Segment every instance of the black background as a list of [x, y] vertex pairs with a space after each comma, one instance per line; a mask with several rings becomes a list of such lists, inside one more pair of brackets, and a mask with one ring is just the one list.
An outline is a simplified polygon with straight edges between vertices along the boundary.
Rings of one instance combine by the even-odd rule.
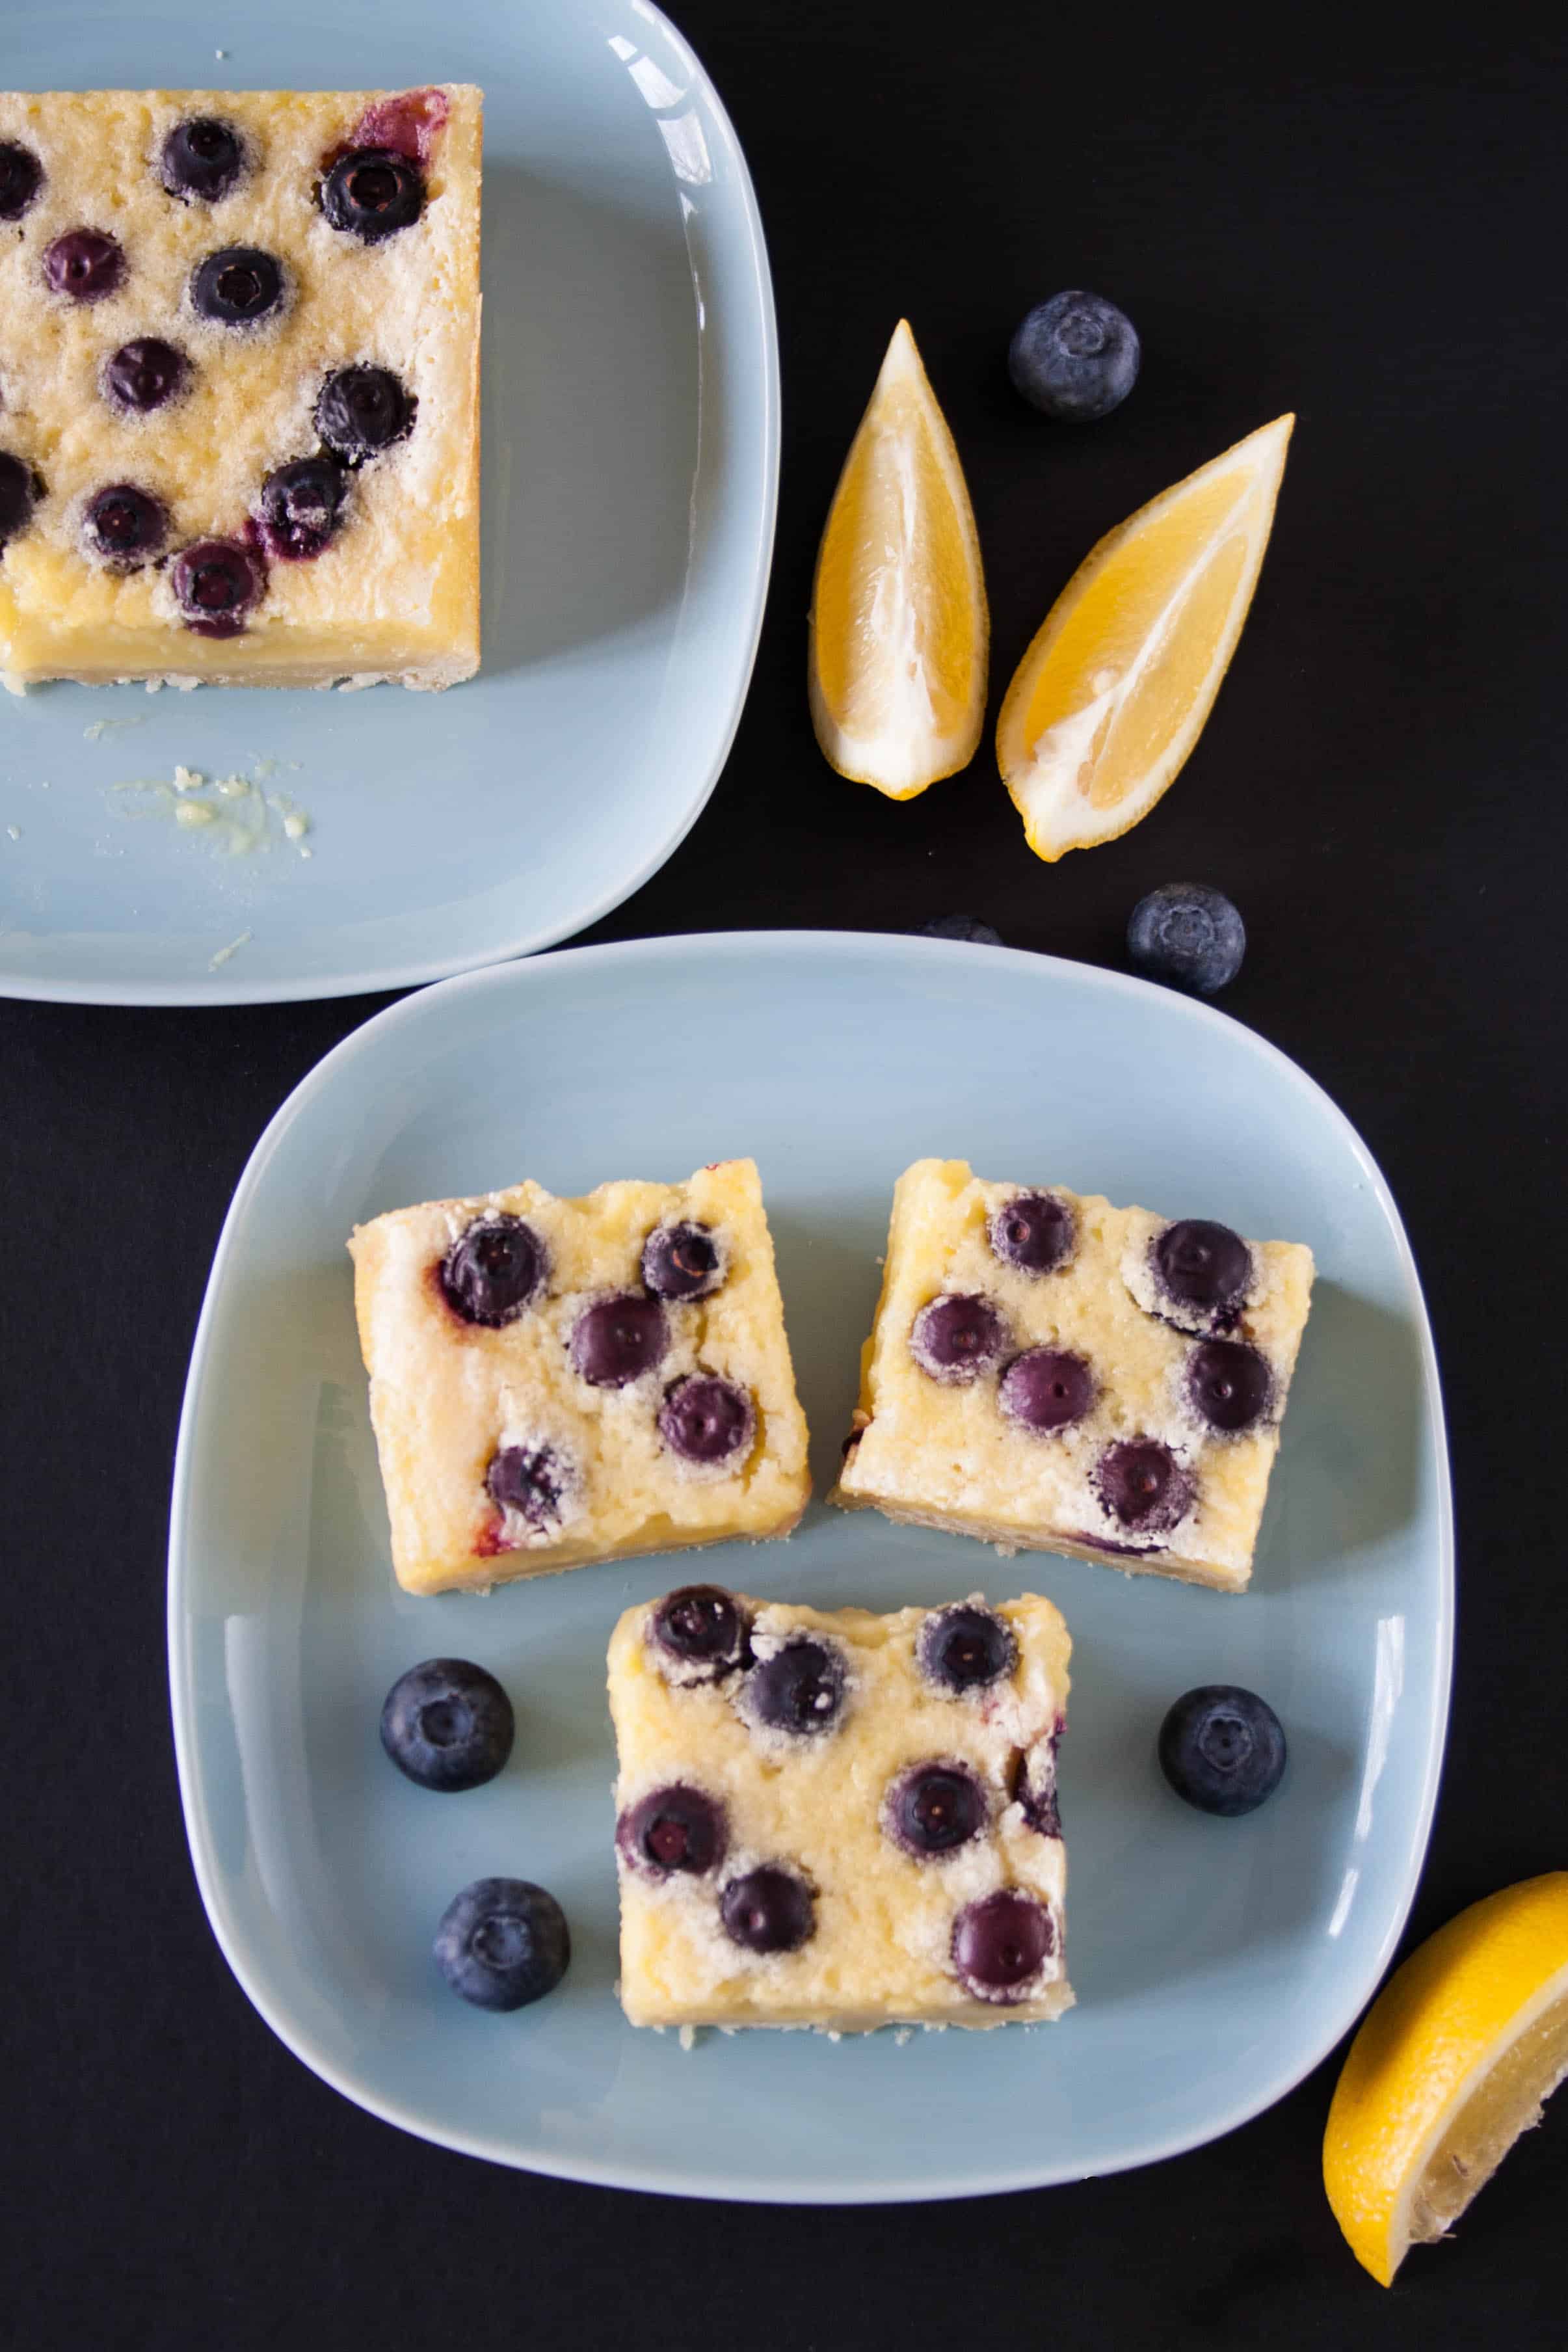
[[[784, 450], [778, 556], [757, 675], [733, 756], [704, 818], [665, 869], [591, 937], [770, 924], [904, 929], [956, 908], [989, 919], [1013, 945], [1114, 963], [1132, 902], [1163, 879], [1210, 879], [1243, 906], [1252, 947], [1226, 1007], [1302, 1061], [1362, 1129], [1401, 1200], [1427, 1285], [1451, 1412], [1461, 1547], [1460, 1643], [1447, 1779], [1412, 1937], [1485, 1891], [1563, 1863], [1562, 1394], [1551, 1302], [1563, 1272], [1561, 1160], [1568, 1093], [1563, 987], [1564, 530], [1562, 160], [1568, 50], [1521, 37], [1529, 12], [1414, 16], [1406, 35], [1309, 13], [1117, 12], [858, 0], [685, 0], [681, 20], [724, 93], [751, 160], [770, 241], [783, 344]], [[1241, 2132], [1154, 2171], [977, 2204], [805, 2213], [682, 2204], [517, 2176], [425, 2147], [360, 2114], [292, 2059], [246, 2005], [208, 1933], [185, 1854], [168, 1730], [162, 1601], [168, 1476], [186, 1357], [221, 1214], [259, 1128], [324, 1050], [377, 1007], [365, 1001], [172, 1014], [1, 1004], [5, 1698], [7, 2292], [14, 2340], [31, 2347], [519, 2342], [612, 2347], [1416, 2344], [1559, 2340], [1568, 2121], [1523, 2143], [1448, 2248], [1416, 2254], [1386, 2296], [1351, 2261], [1322, 2196], [1319, 2147], [1336, 2060]], [[1300, 417], [1271, 550], [1243, 646], [1197, 754], [1161, 808], [1123, 842], [1047, 867], [1030, 856], [986, 743], [970, 772], [903, 807], [831, 777], [812, 745], [802, 681], [810, 566], [836, 471], [899, 313], [910, 316], [966, 462], [986, 555], [995, 628], [993, 700], [1067, 573], [1102, 531], [1170, 481], [1286, 407]], [[1145, 372], [1125, 409], [1098, 426], [1054, 429], [1014, 400], [1002, 356], [1027, 304], [1067, 284], [1110, 292], [1143, 331]]]

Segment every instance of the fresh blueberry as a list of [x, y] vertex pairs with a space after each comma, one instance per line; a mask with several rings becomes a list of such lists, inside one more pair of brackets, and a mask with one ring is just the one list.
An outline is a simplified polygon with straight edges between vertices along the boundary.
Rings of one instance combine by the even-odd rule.
[[1233, 903], [1220, 891], [1199, 884], [1170, 884], [1148, 893], [1136, 905], [1128, 923], [1127, 948], [1133, 966], [1155, 979], [1205, 995], [1215, 993], [1236, 977], [1245, 955], [1246, 937], [1242, 918]]
[[721, 1863], [728, 1843], [724, 1810], [703, 1791], [684, 1783], [675, 1783], [655, 1790], [621, 1815], [616, 1825], [616, 1845], [628, 1865], [644, 1875], [663, 1879], [676, 1874], [703, 1875]]
[[83, 535], [90, 551], [104, 562], [120, 570], [135, 569], [158, 556], [167, 542], [171, 520], [167, 508], [156, 497], [131, 484], [114, 484], [96, 493], [86, 506], [82, 521]]
[[700, 1466], [733, 1461], [737, 1466], [749, 1452], [756, 1432], [756, 1412], [750, 1394], [737, 1384], [717, 1376], [700, 1374], [681, 1379], [667, 1391], [658, 1416], [659, 1433], [665, 1445], [682, 1459]]
[[1210, 1220], [1186, 1219], [1166, 1225], [1153, 1244], [1152, 1259], [1156, 1283], [1168, 1299], [1180, 1308], [1196, 1310], [1220, 1322], [1233, 1318], [1253, 1282], [1252, 1255], [1244, 1240], [1230, 1228]]
[[1218, 1339], [1202, 1341], [1191, 1350], [1186, 1368], [1187, 1391], [1197, 1411], [1212, 1427], [1229, 1434], [1253, 1426], [1267, 1412], [1272, 1395], [1272, 1379], [1268, 1360], [1259, 1349], [1244, 1342]]
[[945, 1294], [933, 1300], [916, 1315], [910, 1335], [910, 1349], [917, 1365], [932, 1378], [946, 1384], [967, 1384], [996, 1366], [1009, 1350], [1011, 1336], [1004, 1318], [985, 1297], [974, 1295]]
[[316, 403], [315, 424], [322, 441], [348, 462], [356, 465], [402, 439], [412, 430], [417, 404], [394, 373], [380, 366], [356, 365], [335, 372], [325, 383]]
[[23, 216], [35, 200], [43, 181], [42, 166], [33, 151], [16, 142], [0, 142], [0, 220], [14, 221]]
[[524, 1220], [506, 1213], [493, 1213], [476, 1219], [448, 1250], [439, 1267], [438, 1282], [446, 1303], [463, 1321], [497, 1328], [515, 1319], [535, 1298], [549, 1275], [549, 1256], [540, 1236]]
[[815, 1904], [811, 1889], [798, 1874], [776, 1865], [764, 1865], [731, 1882], [723, 1889], [719, 1913], [725, 1931], [734, 1944], [760, 1955], [789, 1953], [802, 1948], [815, 1929]]
[[964, 1907], [955, 1923], [951, 1949], [955, 1969], [971, 1994], [981, 2000], [1005, 2004], [1026, 1998], [1030, 1986], [1055, 1948], [1055, 1928], [1050, 1911], [1033, 1896], [1019, 1890], [1003, 1888]]
[[728, 1673], [747, 1660], [748, 1620], [734, 1596], [723, 1589], [709, 1585], [695, 1585], [672, 1591], [659, 1602], [649, 1619], [649, 1638], [685, 1673], [684, 1680], [714, 1680]]
[[1009, 370], [1014, 387], [1034, 406], [1057, 421], [1091, 422], [1109, 414], [1124, 400], [1136, 381], [1141, 355], [1139, 339], [1131, 322], [1118, 308], [1100, 295], [1074, 289], [1061, 293], [1031, 309], [1013, 336], [1009, 353]]
[[504, 1447], [494, 1455], [486, 1473], [486, 1488], [498, 1507], [517, 1511], [531, 1528], [542, 1532], [560, 1525], [577, 1484], [576, 1474], [564, 1456], [548, 1443]]
[[10, 452], [0, 451], [0, 548], [25, 529], [31, 516], [37, 494], [36, 478], [30, 467]]
[[191, 374], [189, 361], [178, 348], [155, 338], [137, 339], [118, 349], [104, 364], [101, 381], [107, 398], [124, 411], [140, 414], [157, 409], [183, 391]]
[[423, 174], [412, 159], [389, 148], [365, 148], [345, 154], [330, 167], [321, 186], [320, 199], [322, 212], [333, 229], [351, 233], [367, 244], [382, 241], [418, 220], [426, 198]]
[[276, 310], [283, 297], [285, 282], [282, 268], [275, 257], [258, 247], [235, 247], [210, 254], [197, 267], [189, 283], [192, 304], [199, 317], [227, 327], [247, 328], [261, 322]]
[[989, 1805], [984, 1788], [972, 1771], [961, 1763], [940, 1760], [914, 1765], [902, 1773], [889, 1790], [883, 1807], [883, 1828], [893, 1840], [918, 1860], [951, 1853], [980, 1833], [989, 1819]]
[[573, 1325], [570, 1341], [570, 1357], [578, 1374], [594, 1387], [620, 1388], [629, 1384], [658, 1366], [669, 1342], [667, 1320], [660, 1302], [629, 1292], [607, 1297], [584, 1309]]
[[178, 123], [166, 138], [161, 155], [161, 177], [166, 192], [180, 198], [197, 197], [212, 203], [227, 194], [238, 180], [246, 157], [242, 139], [233, 125], [216, 118], [193, 118]]
[[1175, 1528], [1191, 1506], [1194, 1491], [1192, 1479], [1167, 1446], [1155, 1439], [1140, 1436], [1113, 1443], [1102, 1455], [1095, 1473], [1095, 1483], [1106, 1510], [1125, 1527], [1141, 1534], [1165, 1533]]
[[701, 1223], [686, 1223], [657, 1227], [645, 1242], [640, 1264], [645, 1287], [662, 1299], [686, 1301], [710, 1295], [721, 1286], [727, 1270], [723, 1254], [710, 1229]]
[[445, 1792], [462, 1791], [485, 1784], [501, 1771], [511, 1751], [515, 1729], [513, 1709], [505, 1689], [489, 1672], [466, 1660], [442, 1657], [427, 1660], [405, 1672], [388, 1691], [381, 1717], [381, 1739], [386, 1754], [410, 1780], [427, 1789]]
[[1096, 1401], [1096, 1384], [1088, 1362], [1080, 1355], [1066, 1349], [1039, 1348], [1028, 1350], [1009, 1364], [998, 1386], [998, 1402], [1002, 1412], [1009, 1418], [1037, 1432], [1051, 1433], [1068, 1428], [1084, 1418]]
[[847, 1677], [839, 1652], [810, 1635], [798, 1635], [750, 1668], [742, 1687], [742, 1711], [757, 1727], [802, 1736], [817, 1736], [834, 1727], [843, 1706]]
[[1272, 1794], [1284, 1771], [1287, 1751], [1284, 1733], [1276, 1713], [1260, 1696], [1239, 1685], [1203, 1685], [1188, 1691], [1173, 1705], [1161, 1724], [1157, 1755], [1166, 1778], [1176, 1794], [1199, 1810], [1232, 1818], [1254, 1811]]
[[193, 633], [214, 638], [232, 637], [243, 632], [249, 614], [260, 602], [266, 584], [265, 570], [258, 554], [242, 542], [211, 539], [186, 546], [174, 560], [171, 574], [173, 592], [186, 626]]
[[965, 942], [995, 945], [1002, 944], [999, 933], [992, 927], [967, 914], [957, 913], [936, 918], [920, 926], [918, 935]]
[[113, 236], [95, 230], [80, 229], [66, 233], [52, 242], [43, 257], [46, 279], [53, 290], [77, 301], [94, 302], [114, 294], [123, 279], [125, 266], [123, 250]]
[[547, 1890], [529, 1881], [506, 1877], [476, 1879], [454, 1899], [442, 1918], [434, 1942], [434, 1957], [450, 1988], [475, 2005], [496, 2011], [512, 2011], [542, 1998], [559, 1983], [570, 1961], [570, 1935], [561, 1906]]
[[329, 457], [319, 456], [293, 461], [271, 472], [263, 482], [260, 499], [262, 535], [269, 554], [286, 561], [307, 561], [319, 555], [329, 544], [339, 528], [348, 488], [342, 467]]
[[971, 1601], [934, 1611], [925, 1617], [917, 1638], [916, 1655], [923, 1673], [940, 1687], [956, 1695], [988, 1687], [1014, 1672], [1018, 1659], [1017, 1639], [1008, 1622], [994, 1612]]
[[1038, 1190], [1016, 1193], [995, 1211], [987, 1223], [990, 1250], [999, 1261], [1030, 1274], [1043, 1274], [1059, 1269], [1071, 1259], [1077, 1244], [1076, 1219], [1069, 1204], [1051, 1192]]

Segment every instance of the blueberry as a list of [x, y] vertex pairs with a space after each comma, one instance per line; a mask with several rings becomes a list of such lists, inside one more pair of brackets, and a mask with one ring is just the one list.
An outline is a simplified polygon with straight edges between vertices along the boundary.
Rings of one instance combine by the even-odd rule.
[[1140, 1436], [1113, 1443], [1102, 1455], [1095, 1472], [1095, 1482], [1106, 1510], [1124, 1526], [1141, 1534], [1167, 1533], [1179, 1522], [1192, 1504], [1194, 1482], [1168, 1447], [1155, 1439]]
[[242, 542], [214, 539], [190, 544], [175, 558], [171, 574], [173, 592], [186, 626], [196, 634], [217, 639], [239, 635], [265, 591], [265, 571], [259, 556]]
[[931, 1301], [915, 1318], [910, 1335], [910, 1350], [919, 1367], [934, 1379], [946, 1384], [968, 1384], [999, 1362], [1010, 1345], [1010, 1334], [1004, 1318], [985, 1297], [972, 1295], [945, 1294]]
[[197, 197], [212, 203], [226, 195], [236, 183], [246, 158], [241, 136], [231, 123], [214, 118], [194, 118], [178, 123], [166, 138], [161, 155], [161, 179], [168, 194], [182, 198]]
[[264, 320], [277, 309], [283, 297], [285, 282], [282, 268], [273, 256], [256, 247], [235, 247], [212, 253], [198, 265], [190, 280], [190, 298], [197, 314], [209, 321], [229, 327], [248, 328]]
[[946, 1853], [969, 1842], [986, 1828], [990, 1807], [984, 1788], [972, 1771], [960, 1763], [940, 1760], [911, 1766], [893, 1783], [884, 1801], [882, 1820], [887, 1835], [919, 1860]]
[[355, 150], [335, 163], [326, 175], [320, 193], [321, 210], [333, 229], [351, 233], [366, 243], [378, 243], [418, 220], [425, 202], [425, 183], [418, 165], [408, 157], [385, 147]]
[[1234, 1318], [1254, 1278], [1251, 1254], [1245, 1241], [1230, 1228], [1210, 1220], [1186, 1219], [1166, 1225], [1155, 1240], [1151, 1255], [1156, 1282], [1168, 1299], [1179, 1307], [1200, 1311], [1220, 1321]]
[[104, 364], [101, 382], [107, 398], [126, 412], [145, 413], [160, 407], [183, 391], [191, 374], [189, 361], [178, 348], [155, 338], [137, 339], [118, 349]]
[[1199, 1810], [1232, 1818], [1254, 1811], [1270, 1796], [1284, 1773], [1287, 1743], [1279, 1718], [1264, 1699], [1246, 1688], [1230, 1685], [1205, 1685], [1189, 1690], [1171, 1706], [1159, 1730], [1158, 1758], [1166, 1778], [1176, 1794]]
[[1075, 1254], [1077, 1239], [1076, 1217], [1068, 1203], [1051, 1192], [1038, 1190], [1016, 1193], [993, 1213], [987, 1226], [990, 1250], [999, 1261], [1030, 1274], [1042, 1274], [1061, 1268]]
[[347, 493], [346, 478], [340, 466], [329, 457], [320, 456], [293, 461], [271, 472], [263, 482], [260, 499], [262, 537], [269, 553], [284, 561], [305, 561], [316, 557], [329, 545], [339, 526]]
[[409, 1779], [425, 1789], [455, 1793], [479, 1786], [499, 1774], [512, 1749], [515, 1726], [512, 1706], [503, 1686], [486, 1670], [465, 1659], [432, 1658], [407, 1670], [388, 1691], [381, 1717], [381, 1741], [387, 1755]]
[[487, 1328], [499, 1328], [515, 1319], [536, 1298], [549, 1274], [549, 1259], [545, 1245], [537, 1232], [522, 1219], [506, 1213], [490, 1213], [476, 1220], [449, 1248], [439, 1267], [438, 1283], [446, 1303], [462, 1320]]
[[1015, 333], [1009, 352], [1009, 371], [1014, 386], [1029, 403], [1057, 421], [1092, 421], [1108, 415], [1124, 400], [1136, 381], [1141, 355], [1138, 337], [1126, 315], [1102, 296], [1076, 289], [1061, 293], [1031, 309]]
[[1066, 1349], [1038, 1348], [1028, 1350], [1010, 1363], [999, 1384], [998, 1401], [1004, 1414], [1036, 1432], [1050, 1433], [1068, 1428], [1084, 1418], [1096, 1401], [1096, 1384], [1088, 1362], [1080, 1355]]
[[802, 1633], [787, 1641], [779, 1650], [752, 1665], [742, 1686], [742, 1711], [757, 1727], [802, 1736], [815, 1736], [832, 1729], [841, 1713], [846, 1692], [846, 1672], [839, 1653], [821, 1641]]
[[0, 220], [14, 221], [23, 216], [35, 200], [43, 181], [42, 166], [32, 151], [16, 142], [0, 142]]
[[625, 1292], [596, 1302], [579, 1316], [570, 1333], [570, 1347], [573, 1365], [580, 1377], [595, 1387], [624, 1387], [658, 1366], [668, 1347], [668, 1328], [664, 1309], [656, 1300]]
[[79, 229], [59, 236], [47, 248], [43, 258], [46, 279], [53, 290], [78, 301], [95, 302], [113, 294], [123, 280], [125, 265], [123, 250], [113, 236], [95, 230]]
[[1027, 1750], [1015, 1751], [1009, 1786], [1009, 1798], [1019, 1806], [1026, 1826], [1040, 1836], [1060, 1839], [1062, 1833], [1057, 1783], [1057, 1749], [1065, 1722], [1059, 1717], [1051, 1733]]
[[815, 1929], [815, 1904], [811, 1889], [798, 1874], [776, 1865], [764, 1865], [727, 1885], [720, 1899], [720, 1916], [725, 1931], [733, 1943], [759, 1955], [788, 1953], [802, 1948]]
[[347, 461], [355, 465], [404, 438], [413, 428], [417, 404], [392, 372], [376, 366], [356, 365], [335, 372], [325, 383], [316, 403], [315, 424], [322, 441]]
[[671, 1659], [688, 1671], [684, 1679], [715, 1680], [748, 1660], [749, 1622], [735, 1596], [714, 1585], [693, 1585], [672, 1591], [656, 1605], [648, 1621], [649, 1638]]
[[694, 1222], [657, 1227], [647, 1238], [641, 1258], [642, 1277], [648, 1290], [663, 1299], [684, 1301], [708, 1296], [723, 1284], [727, 1269], [719, 1244], [707, 1226]]
[[757, 1425], [755, 1407], [748, 1392], [735, 1383], [716, 1376], [698, 1374], [682, 1379], [667, 1391], [658, 1416], [658, 1430], [665, 1445], [682, 1459], [700, 1466], [729, 1462], [738, 1468], [751, 1449]]
[[1268, 1411], [1272, 1396], [1272, 1379], [1268, 1360], [1259, 1349], [1244, 1342], [1218, 1339], [1204, 1340], [1192, 1349], [1186, 1363], [1187, 1391], [1197, 1411], [1212, 1427], [1229, 1434], [1253, 1426]]
[[120, 570], [135, 569], [156, 557], [167, 542], [171, 520], [167, 508], [156, 497], [130, 484], [114, 484], [94, 494], [83, 512], [82, 531], [89, 551], [104, 562]]
[[478, 1878], [455, 1897], [441, 1919], [434, 1944], [434, 1957], [448, 1984], [463, 1998], [479, 2007], [497, 2011], [515, 2011], [545, 1996], [559, 1983], [570, 1961], [570, 1933], [559, 1905], [547, 1890], [529, 1881], [505, 1877]]
[[31, 516], [37, 494], [36, 478], [30, 467], [11, 453], [0, 451], [0, 548], [25, 529]]
[[1199, 884], [1171, 884], [1150, 892], [1137, 903], [1128, 922], [1127, 949], [1133, 966], [1153, 978], [1204, 995], [1215, 993], [1236, 977], [1245, 955], [1246, 937], [1242, 918], [1233, 903], [1220, 891]]
[[560, 1525], [577, 1485], [576, 1472], [563, 1455], [547, 1443], [501, 1448], [492, 1458], [486, 1474], [486, 1488], [498, 1507], [517, 1511], [531, 1528], [542, 1532]]
[[957, 1694], [988, 1687], [1014, 1672], [1019, 1656], [1016, 1637], [1008, 1622], [990, 1610], [972, 1601], [934, 1611], [925, 1617], [917, 1638], [916, 1654], [919, 1665], [926, 1676], [943, 1689]]
[[1000, 934], [992, 927], [969, 915], [960, 913], [936, 918], [920, 926], [918, 935], [972, 943], [1002, 945]]
[[675, 1874], [703, 1875], [722, 1862], [728, 1843], [724, 1810], [703, 1791], [682, 1782], [655, 1790], [621, 1815], [616, 1825], [616, 1846], [628, 1865], [644, 1875], [663, 1880]]
[[951, 1948], [954, 1967], [972, 1996], [999, 2004], [1022, 2000], [1055, 1948], [1055, 1928], [1051, 1914], [1035, 1897], [1019, 1890], [1004, 1888], [966, 1906], [955, 1922]]

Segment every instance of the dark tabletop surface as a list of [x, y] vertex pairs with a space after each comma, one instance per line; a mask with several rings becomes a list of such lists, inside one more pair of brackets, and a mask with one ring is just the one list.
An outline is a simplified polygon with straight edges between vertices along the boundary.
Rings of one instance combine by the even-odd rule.
[[[904, 929], [961, 908], [1019, 946], [1114, 965], [1132, 902], [1160, 880], [1212, 880], [1243, 906], [1252, 947], [1225, 1007], [1301, 1060], [1360, 1127], [1400, 1199], [1428, 1289], [1452, 1423], [1463, 1587], [1448, 1767], [1411, 1938], [1492, 1888], [1564, 1863], [1568, 1776], [1559, 1681], [1568, 1623], [1550, 1398], [1563, 1388], [1542, 1309], [1563, 1277], [1568, 1037], [1563, 990], [1564, 299], [1557, 244], [1568, 48], [1521, 37], [1529, 10], [1427, 14], [1385, 37], [1375, 20], [1166, 10], [1155, 29], [1112, 10], [864, 0], [685, 0], [680, 18], [728, 102], [755, 172], [777, 281], [784, 386], [782, 507], [768, 618], [739, 739], [705, 817], [663, 872], [591, 937], [772, 924]], [[0, 1003], [0, 1209], [9, 1238], [0, 1303], [5, 1572], [6, 2190], [0, 2305], [26, 2347], [519, 2344], [596, 2347], [1018, 2346], [1379, 2346], [1561, 2341], [1568, 2114], [1523, 2143], [1446, 2249], [1416, 2254], [1385, 2295], [1352, 2262], [1322, 2195], [1320, 2140], [1339, 2054], [1245, 2129], [1155, 2170], [983, 2203], [808, 2213], [685, 2204], [523, 2177], [428, 2147], [366, 2116], [306, 2072], [249, 2009], [207, 1929], [185, 1853], [167, 1719], [162, 1564], [169, 1475], [186, 1357], [222, 1213], [262, 1124], [324, 1051], [378, 1007], [356, 1001], [171, 1014]], [[1170, 481], [1286, 407], [1301, 420], [1250, 626], [1197, 753], [1162, 807], [1123, 842], [1045, 867], [1027, 853], [986, 741], [970, 772], [902, 807], [831, 776], [813, 747], [803, 691], [803, 621], [814, 549], [837, 468], [897, 315], [910, 316], [966, 461], [986, 556], [995, 632], [993, 703], [1056, 590], [1097, 535]], [[1028, 303], [1070, 284], [1110, 292], [1143, 331], [1145, 372], [1124, 410], [1099, 426], [1052, 429], [1013, 398], [1002, 365], [1009, 332]]]

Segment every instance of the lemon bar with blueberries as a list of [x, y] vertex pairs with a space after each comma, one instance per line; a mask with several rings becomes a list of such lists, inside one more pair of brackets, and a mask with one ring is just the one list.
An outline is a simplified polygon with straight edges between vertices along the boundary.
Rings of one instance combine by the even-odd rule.
[[434, 689], [470, 677], [479, 664], [479, 266], [482, 98], [471, 85], [392, 92], [155, 90], [0, 94], [0, 676], [13, 689], [54, 677], [297, 686], [391, 679]]
[[701, 1169], [684, 1183], [612, 1181], [579, 1199], [561, 1199], [532, 1181], [478, 1197], [434, 1202], [381, 1215], [352, 1234], [356, 1309], [399, 1583], [413, 1593], [479, 1589], [597, 1559], [789, 1534], [810, 1496], [806, 1422], [798, 1401], [759, 1179], [751, 1160], [727, 1160]]
[[834, 1503], [977, 1538], [1000, 1549], [1059, 1551], [1237, 1592], [1247, 1586], [1296, 1358], [1309, 1311], [1314, 1262], [1301, 1244], [1250, 1241], [1212, 1218], [1164, 1218], [1056, 1186], [982, 1181], [964, 1161], [931, 1160], [908, 1168], [895, 1187], [882, 1291]]
[[616, 1849], [621, 1896], [621, 2001], [635, 2026], [810, 2026], [838, 2033], [893, 2024], [979, 2027], [1053, 2019], [1072, 2004], [1063, 1948], [1066, 1862], [1056, 1789], [1057, 1747], [1064, 1728], [1071, 1641], [1051, 1602], [1030, 1594], [991, 1609], [980, 1596], [936, 1609], [816, 1611], [699, 1584], [625, 1612], [609, 1645], [609, 1694], [618, 1748]]

